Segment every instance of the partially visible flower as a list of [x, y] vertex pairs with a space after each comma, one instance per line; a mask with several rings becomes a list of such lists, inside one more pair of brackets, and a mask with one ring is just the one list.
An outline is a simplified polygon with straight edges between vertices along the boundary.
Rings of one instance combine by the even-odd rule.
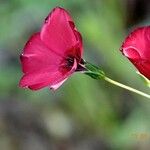
[[125, 40], [121, 48], [122, 53], [131, 61], [141, 74], [143, 74], [146, 78], [150, 79], [150, 26], [146, 26], [144, 27], [138, 28], [133, 31]]
[[82, 39], [80, 34], [77, 30], [75, 26], [73, 21], [67, 11], [62, 8], [56, 7], [58, 8], [53, 9], [51, 13], [47, 16], [40, 32], [33, 35], [26, 44], [24, 48], [22, 53], [21, 58], [22, 69], [24, 74], [19, 84], [22, 88], [23, 87], [29, 88], [33, 90], [37, 90], [48, 86], [52, 89], [57, 89], [64, 81], [68, 79], [69, 76], [77, 70], [82, 70], [82, 67], [80, 65], [82, 59], [81, 59], [83, 51], [82, 44]]

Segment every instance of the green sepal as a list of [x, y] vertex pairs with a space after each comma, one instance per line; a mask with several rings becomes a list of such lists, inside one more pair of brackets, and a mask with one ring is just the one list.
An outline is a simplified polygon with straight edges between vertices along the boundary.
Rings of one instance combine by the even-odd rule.
[[84, 75], [85, 74], [95, 79], [103, 79], [105, 77], [105, 73], [98, 67], [90, 63], [87, 62], [83, 65], [85, 65], [86, 71], [84, 71]]
[[150, 89], [150, 80], [140, 73], [141, 72], [136, 71], [136, 72], [144, 82]]

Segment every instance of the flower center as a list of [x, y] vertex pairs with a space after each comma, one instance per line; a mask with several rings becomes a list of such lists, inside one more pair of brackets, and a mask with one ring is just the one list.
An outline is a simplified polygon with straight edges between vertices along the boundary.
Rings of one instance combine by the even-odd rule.
[[69, 68], [73, 66], [74, 62], [74, 58], [72, 57], [67, 57], [66, 60], [66, 67]]

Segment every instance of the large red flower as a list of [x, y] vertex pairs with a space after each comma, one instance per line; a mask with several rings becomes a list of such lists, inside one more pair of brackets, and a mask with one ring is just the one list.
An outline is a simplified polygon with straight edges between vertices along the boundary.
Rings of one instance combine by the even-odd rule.
[[21, 58], [22, 69], [24, 74], [20, 81], [20, 86], [29, 88], [33, 90], [37, 90], [42, 88], [48, 86], [53, 89], [57, 89], [68, 77], [78, 69], [79, 64], [81, 60], [83, 50], [82, 47], [82, 41], [80, 33], [77, 30], [70, 16], [67, 11], [62, 8], [56, 7], [58, 8], [53, 9], [51, 13], [47, 16], [40, 32], [33, 35], [26, 44], [24, 48], [22, 53]]
[[122, 53], [130, 60], [139, 71], [142, 74], [149, 79], [150, 79], [150, 26], [145, 26], [147, 27], [142, 27], [135, 30], [126, 38], [121, 48]]

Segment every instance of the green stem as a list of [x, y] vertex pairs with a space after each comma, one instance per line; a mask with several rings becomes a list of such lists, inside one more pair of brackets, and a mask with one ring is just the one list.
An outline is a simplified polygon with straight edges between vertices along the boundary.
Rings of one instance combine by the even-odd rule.
[[105, 76], [104, 79], [106, 81], [119, 87], [123, 88], [127, 90], [135, 93], [150, 99], [150, 95], [140, 91], [136, 89], [130, 87], [118, 82], [111, 79]]
[[103, 71], [98, 67], [88, 62], [85, 62], [84, 60], [84, 68], [87, 70], [83, 72], [85, 73], [85, 74], [95, 79], [103, 79], [108, 82], [122, 88], [135, 93], [142, 96], [150, 99], [150, 95], [140, 91], [129, 86], [127, 86], [123, 84], [113, 80], [107, 77]]

